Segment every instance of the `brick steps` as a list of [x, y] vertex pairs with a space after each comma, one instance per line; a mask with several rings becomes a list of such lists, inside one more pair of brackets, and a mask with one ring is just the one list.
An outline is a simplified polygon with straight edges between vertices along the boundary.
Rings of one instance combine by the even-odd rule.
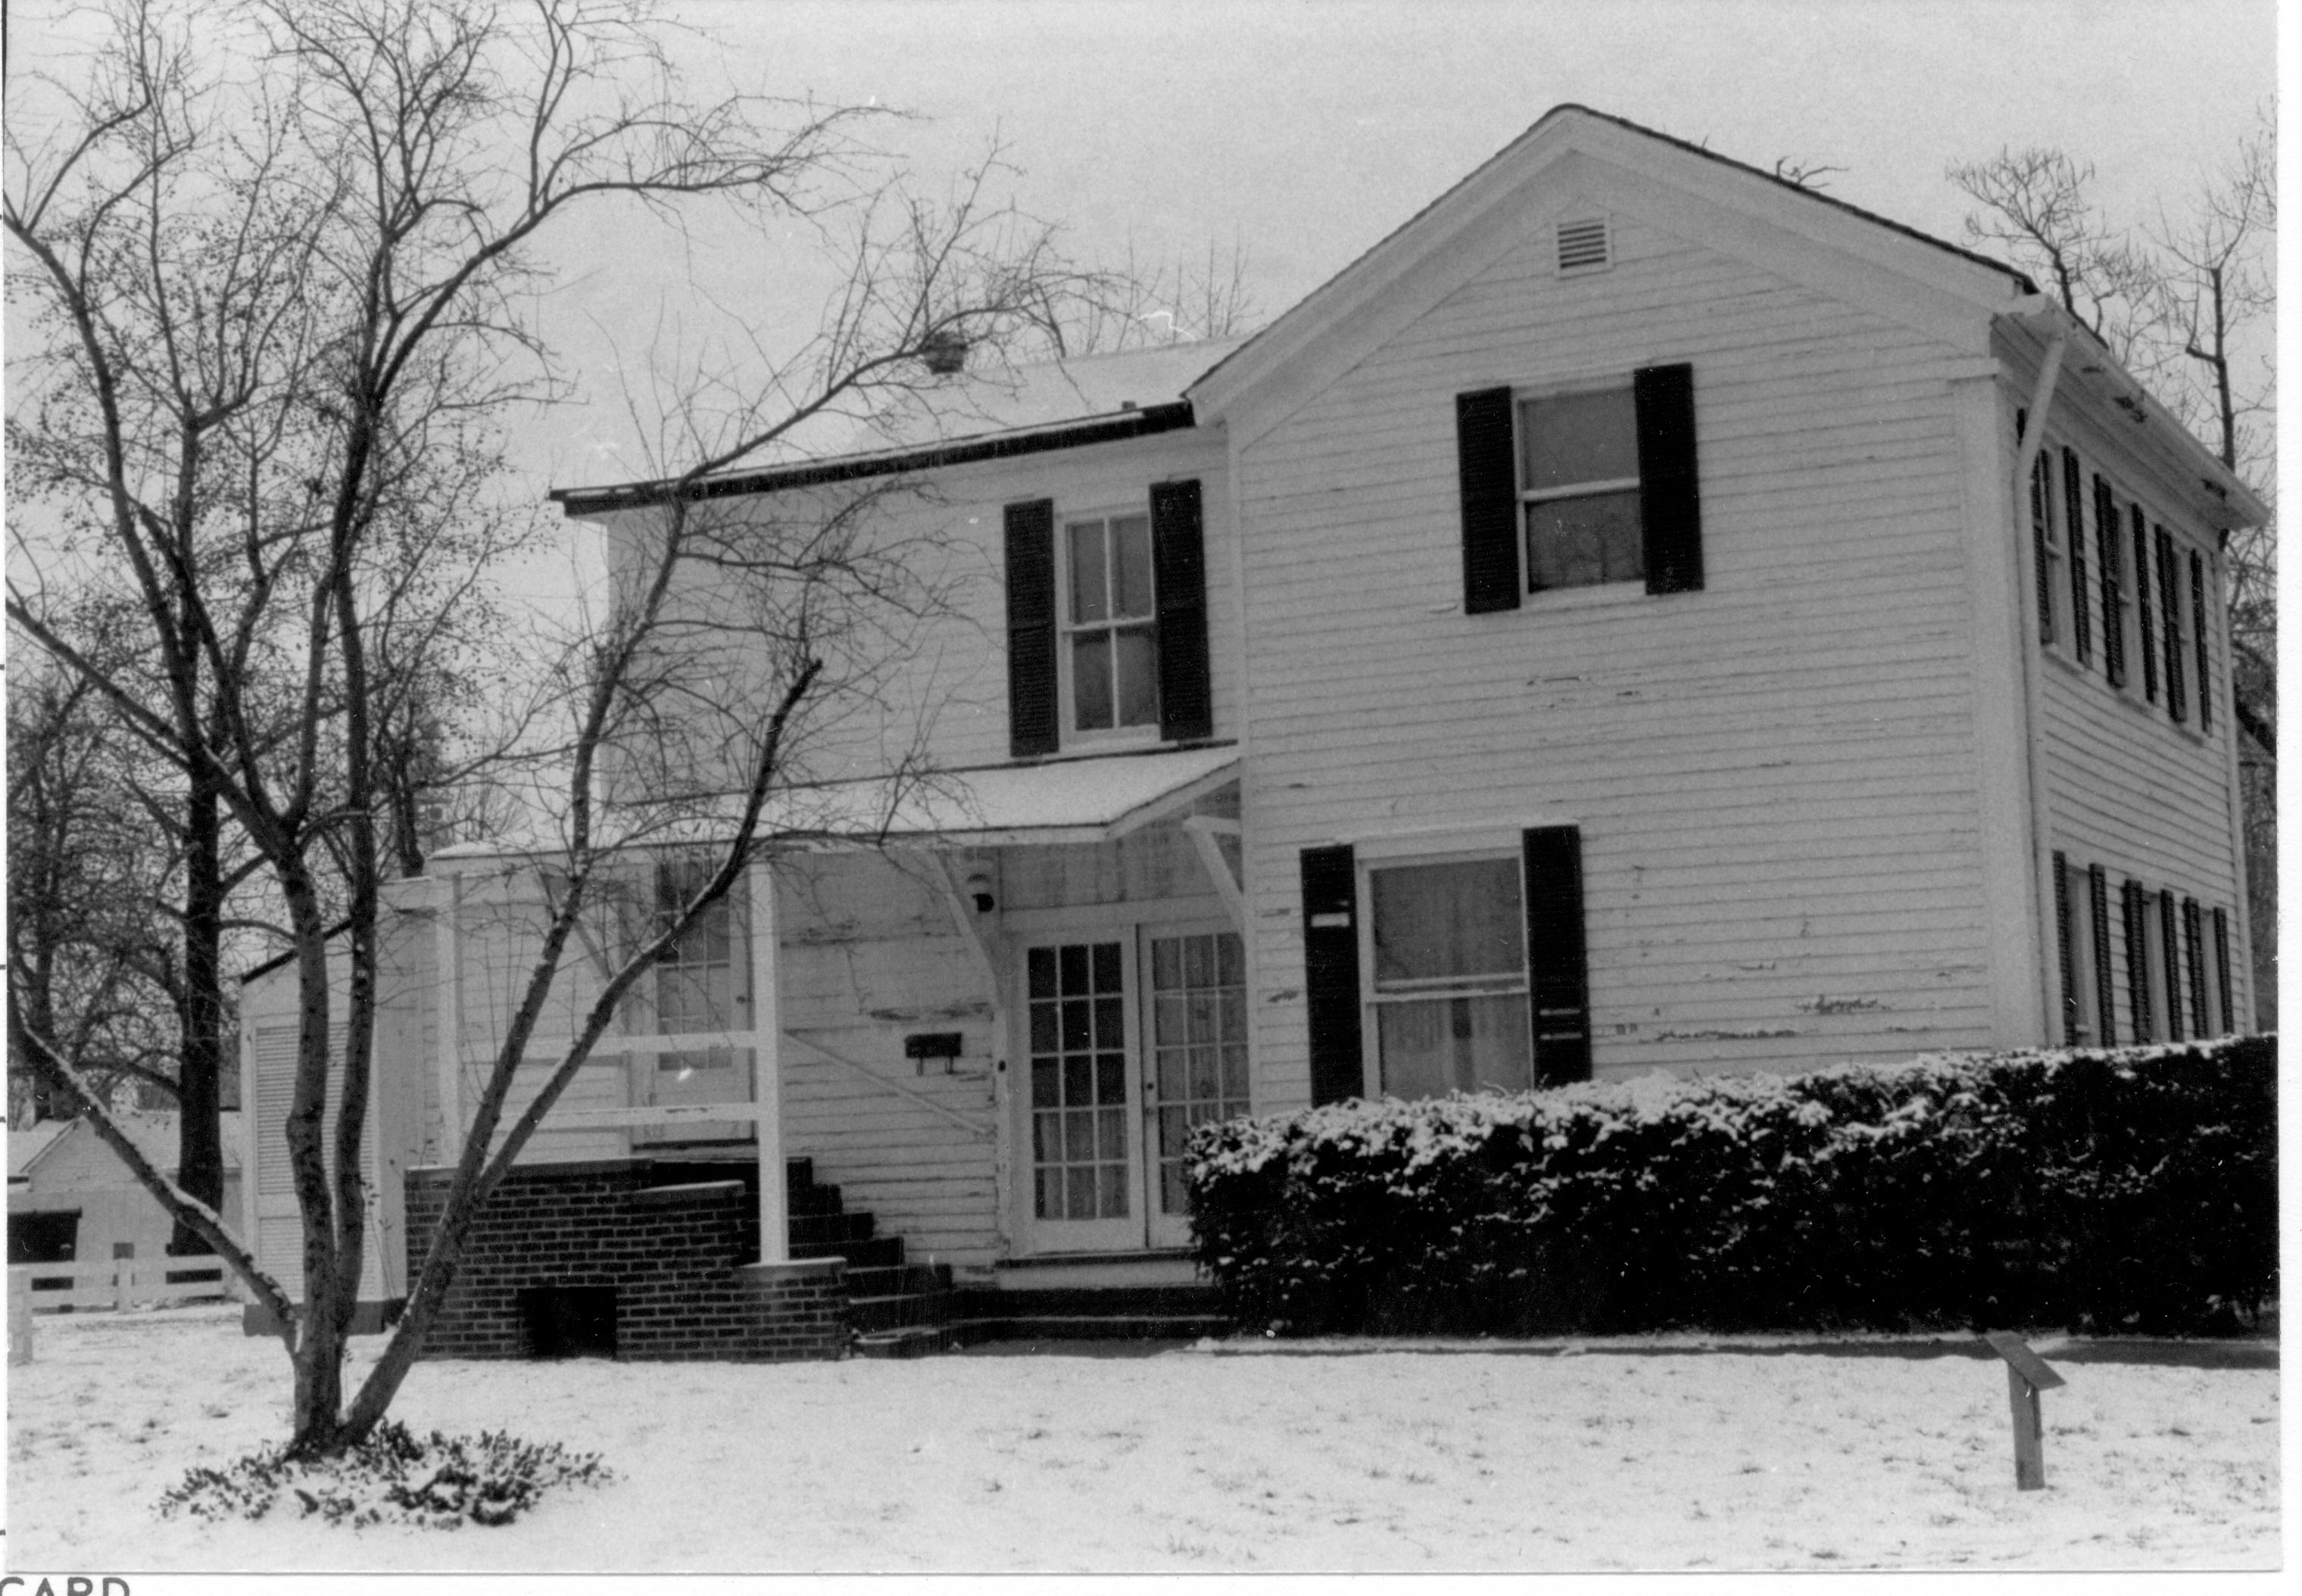
[[964, 1290], [957, 1294], [952, 1325], [970, 1344], [999, 1340], [1132, 1340], [1192, 1339], [1226, 1334], [1232, 1327], [1213, 1287], [1195, 1283], [1147, 1286], [1109, 1286]]

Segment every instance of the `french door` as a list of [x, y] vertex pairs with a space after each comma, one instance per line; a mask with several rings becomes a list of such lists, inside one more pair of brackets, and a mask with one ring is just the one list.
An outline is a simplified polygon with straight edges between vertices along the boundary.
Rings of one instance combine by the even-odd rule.
[[1248, 1104], [1243, 953], [1236, 933], [1228, 929], [1130, 927], [1103, 937], [1038, 943], [1023, 950], [1024, 1082], [1019, 1096], [1029, 1176], [1022, 1197], [1028, 1247], [1034, 1252], [1124, 1250], [1181, 1246], [1188, 1238], [1181, 1158], [1191, 1128], [1247, 1111]]

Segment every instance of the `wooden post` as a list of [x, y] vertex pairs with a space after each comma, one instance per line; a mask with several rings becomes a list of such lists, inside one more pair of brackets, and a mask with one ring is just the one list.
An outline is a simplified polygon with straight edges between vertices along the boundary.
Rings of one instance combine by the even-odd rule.
[[757, 1115], [754, 1125], [758, 1162], [761, 1264], [789, 1262], [788, 1207], [781, 1113], [779, 954], [775, 874], [769, 861], [755, 858], [748, 870], [752, 953], [753, 1092]]
[[2043, 1459], [2043, 1429], [2039, 1391], [2062, 1386], [2067, 1382], [2017, 1336], [2006, 1331], [1986, 1332], [1983, 1338], [2006, 1363], [2018, 1491], [2043, 1489], [2046, 1483]]
[[33, 1322], [29, 1275], [12, 1267], [8, 1279], [8, 1361], [11, 1365], [28, 1365], [33, 1361]]

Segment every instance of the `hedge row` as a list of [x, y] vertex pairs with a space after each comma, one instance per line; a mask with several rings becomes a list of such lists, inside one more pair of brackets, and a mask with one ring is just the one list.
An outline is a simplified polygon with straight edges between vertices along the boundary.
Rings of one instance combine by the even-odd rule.
[[1241, 1326], [1287, 1334], [1620, 1332], [1675, 1328], [1726, 1330], [1906, 1329], [2055, 1324], [2101, 1333], [2218, 1333], [2251, 1325], [2277, 1289], [2275, 1038], [2259, 1037], [2157, 1048], [1926, 1057], [1900, 1067], [1844, 1066], [1809, 1073], [1589, 1083], [1543, 1092], [1348, 1104], [1202, 1127], [1187, 1158], [1195, 1250]]

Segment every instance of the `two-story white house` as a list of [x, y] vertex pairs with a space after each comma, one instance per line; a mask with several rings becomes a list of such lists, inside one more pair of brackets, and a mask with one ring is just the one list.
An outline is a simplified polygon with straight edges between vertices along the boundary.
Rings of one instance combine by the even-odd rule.
[[[534, 1191], [653, 1158], [756, 1160], [763, 1264], [789, 1251], [795, 1158], [910, 1251], [1008, 1287], [1064, 1258], [1082, 1282], [1183, 1244], [1182, 1142], [1201, 1121], [1381, 1093], [1408, 1096], [1676, 1071], [1789, 1070], [1947, 1049], [2123, 1043], [2243, 1029], [2251, 1010], [2222, 539], [2265, 508], [2019, 272], [1676, 139], [1563, 105], [1253, 339], [1075, 361], [997, 383], [957, 374], [945, 435], [713, 482], [711, 495], [770, 515], [838, 483], [903, 479], [928, 488], [882, 511], [981, 567], [942, 641], [891, 668], [885, 692], [916, 702], [937, 780], [877, 810], [873, 738], [818, 750], [808, 793], [729, 906], [677, 951], [531, 1149]], [[442, 1161], [499, 1030], [520, 946], [505, 907], [535, 900], [518, 854], [465, 847], [401, 894], [378, 1126], [387, 1232], [374, 1294], [393, 1293], [406, 1172]], [[286, 995], [250, 1003], [251, 1192], [284, 1192], [265, 1026], [293, 1025]], [[629, 547], [656, 512], [643, 483], [556, 494]], [[293, 1205], [250, 1214], [270, 1257], [293, 1238]]]

